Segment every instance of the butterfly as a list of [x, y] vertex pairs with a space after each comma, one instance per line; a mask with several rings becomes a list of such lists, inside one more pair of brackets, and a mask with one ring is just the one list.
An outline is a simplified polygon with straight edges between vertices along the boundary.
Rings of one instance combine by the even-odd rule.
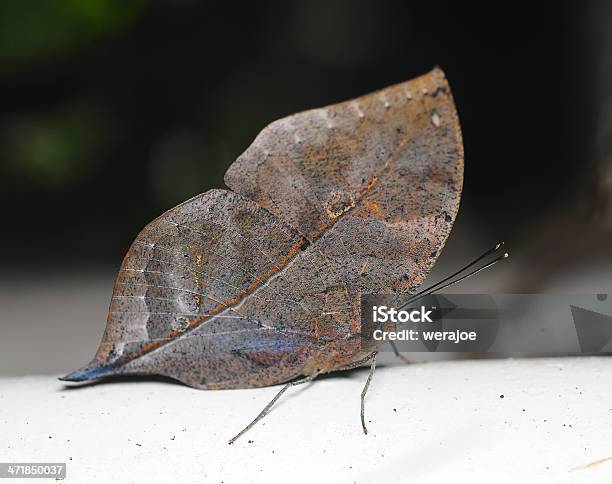
[[125, 256], [115, 282], [106, 328], [96, 355], [89, 364], [61, 379], [78, 382], [116, 375], [163, 375], [200, 389], [250, 388], [286, 384], [276, 397], [238, 437], [264, 416], [284, 391], [294, 385], [311, 381], [320, 375], [370, 363], [371, 370], [362, 397], [362, 423], [364, 432], [363, 402], [374, 371], [377, 351], [383, 343], [362, 337], [360, 299], [365, 294], [414, 295], [439, 256], [457, 215], [463, 183], [463, 145], [458, 117], [445, 74], [437, 68], [421, 77], [348, 101], [292, 115], [270, 123], [225, 173], [226, 189], [212, 189], [172, 208], [148, 224], [137, 236]]

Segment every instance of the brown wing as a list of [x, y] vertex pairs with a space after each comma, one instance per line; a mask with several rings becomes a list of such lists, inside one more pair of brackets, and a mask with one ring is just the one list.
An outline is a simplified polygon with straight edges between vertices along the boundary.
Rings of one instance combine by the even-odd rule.
[[341, 270], [348, 271], [348, 281], [365, 292], [387, 291], [402, 292], [413, 290], [420, 284], [438, 256], [450, 231], [459, 206], [463, 177], [463, 149], [459, 124], [449, 87], [442, 71], [436, 68], [424, 76], [351, 101], [305, 112], [273, 122], [261, 132], [254, 142], [226, 172], [225, 181], [232, 190], [258, 203], [311, 241], [315, 241], [323, 252], [334, 259]]
[[329, 372], [372, 350], [360, 344], [359, 296], [363, 292], [411, 292], [421, 283], [440, 252], [453, 223], [459, 204], [463, 171], [462, 146], [459, 125], [449, 88], [440, 69], [424, 76], [351, 101], [290, 116], [270, 124], [228, 170], [225, 183], [234, 191], [213, 190], [181, 204], [149, 224], [139, 235], [126, 256], [116, 282], [105, 335], [93, 362], [64, 379], [83, 380], [111, 374], [139, 373], [167, 375], [199, 388], [251, 387], [279, 383], [320, 368]]
[[[300, 374], [311, 349], [324, 336], [312, 331], [312, 326], [330, 317], [325, 314], [332, 294], [336, 294], [335, 303], [348, 304], [348, 297], [342, 281], [329, 262], [306, 248], [306, 240], [255, 203], [227, 190], [211, 190], [174, 208], [152, 222], [139, 234], [126, 255], [117, 278], [111, 302], [106, 330], [94, 361], [66, 378], [79, 381], [115, 374], [160, 374], [178, 379], [192, 386], [203, 388], [229, 388], [263, 386], [290, 379]], [[306, 270], [310, 271], [304, 284], [297, 283]]]

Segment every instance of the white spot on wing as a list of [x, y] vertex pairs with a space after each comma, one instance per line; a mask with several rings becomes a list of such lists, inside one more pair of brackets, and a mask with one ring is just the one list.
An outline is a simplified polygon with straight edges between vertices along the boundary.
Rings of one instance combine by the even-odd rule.
[[441, 123], [440, 117], [436, 111], [433, 111], [431, 118], [432, 123], [435, 127], [439, 127]]
[[357, 103], [355, 103], [352, 105], [355, 110], [356, 111], [359, 118], [364, 118], [364, 114], [363, 112]]
[[390, 104], [386, 96], [386, 94], [382, 93], [381, 92], [381, 97], [383, 104], [386, 109], [389, 109], [390, 105]]

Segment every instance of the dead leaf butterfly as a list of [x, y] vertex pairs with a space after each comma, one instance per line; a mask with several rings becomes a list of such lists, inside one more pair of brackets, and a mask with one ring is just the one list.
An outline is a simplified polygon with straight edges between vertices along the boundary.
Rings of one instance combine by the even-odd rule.
[[420, 77], [350, 101], [292, 115], [269, 124], [225, 173], [226, 189], [212, 189], [172, 208], [147, 225], [136, 238], [126, 254], [116, 280], [104, 335], [93, 361], [62, 380], [83, 381], [114, 375], [163, 375], [200, 389], [254, 388], [290, 382], [240, 435], [266, 414], [274, 402], [289, 386], [309, 381], [322, 374], [352, 368], [370, 361], [372, 369], [362, 396], [362, 429], [364, 396], [371, 379], [380, 342], [361, 338], [360, 297], [367, 293], [414, 294], [439, 256], [458, 212], [463, 180], [463, 149], [459, 121], [448, 84], [441, 69], [436, 69]]

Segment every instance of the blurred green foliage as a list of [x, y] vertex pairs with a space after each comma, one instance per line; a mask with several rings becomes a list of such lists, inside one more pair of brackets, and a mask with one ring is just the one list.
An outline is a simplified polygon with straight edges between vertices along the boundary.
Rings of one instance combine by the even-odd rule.
[[3, 0], [0, 4], [0, 69], [10, 71], [30, 66], [37, 62], [48, 62], [77, 50], [98, 37], [125, 27], [141, 12], [145, 2], [141, 0], [62, 0], [58, 1], [46, 0], [33, 0], [11, 1]]
[[1, 153], [6, 162], [5, 167], [14, 177], [39, 189], [51, 191], [64, 189], [80, 180], [91, 172], [96, 162], [99, 162], [109, 141], [110, 128], [106, 120], [104, 111], [91, 104], [63, 107], [60, 111], [35, 115], [24, 115], [13, 118], [2, 133]]
[[[488, 11], [477, 4], [441, 0], [434, 5], [423, 1], [370, 0], [219, 2], [199, 0], [0, 0], [0, 204], [17, 209], [6, 211], [5, 222], [14, 234], [29, 234], [23, 240], [2, 240], [14, 253], [38, 250], [42, 233], [49, 261], [98, 259], [116, 263], [138, 230], [148, 221], [174, 205], [214, 187], [223, 187], [223, 172], [267, 123], [295, 112], [351, 98], [424, 73], [438, 63], [447, 73], [459, 110], [465, 143], [466, 169], [462, 214], [475, 208], [491, 228], [498, 221], [511, 231], [509, 214], [543, 211], [566, 193], [585, 168], [573, 162], [581, 152], [588, 126], [577, 106], [583, 106], [585, 90], [580, 36], [570, 26], [585, 26], [579, 2], [563, 1], [564, 8], [531, 2], [527, 11], [513, 4], [504, 9], [504, 16], [488, 17]], [[517, 185], [521, 190], [520, 202], [515, 195]]]

